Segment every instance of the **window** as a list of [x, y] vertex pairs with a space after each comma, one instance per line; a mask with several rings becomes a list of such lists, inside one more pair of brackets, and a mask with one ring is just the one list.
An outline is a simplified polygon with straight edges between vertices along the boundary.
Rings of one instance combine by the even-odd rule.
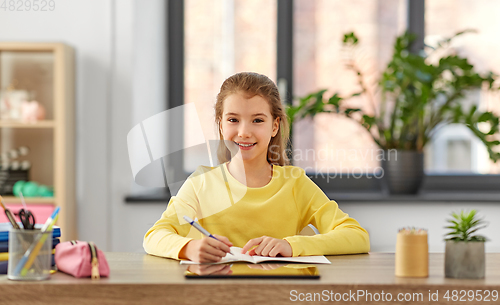
[[[444, 38], [451, 37], [456, 33], [468, 29], [475, 29], [478, 33], [470, 33], [457, 38], [451, 48], [462, 56], [466, 56], [479, 72], [489, 70], [500, 74], [500, 61], [497, 55], [500, 51], [500, 42], [496, 38], [500, 29], [500, 22], [497, 17], [500, 10], [500, 2], [484, 0], [480, 1], [459, 1], [433, 0], [425, 2], [425, 43], [431, 45]], [[426, 150], [426, 169], [428, 173], [496, 174], [500, 173], [500, 164], [495, 164], [490, 160], [485, 147], [465, 126], [456, 126], [452, 125], [441, 129]], [[481, 108], [500, 113], [500, 107], [498, 103], [500, 97], [499, 93], [492, 93], [485, 90], [479, 90], [471, 93], [464, 99], [464, 103], [471, 105], [476, 104]]]
[[[180, 105], [179, 101], [196, 104], [197, 116], [201, 119], [204, 134], [207, 139], [217, 138], [213, 122], [213, 107], [219, 87], [225, 78], [237, 72], [250, 70], [268, 75], [277, 82], [277, 9], [279, 0], [172, 0], [168, 2], [181, 6], [185, 20], [170, 27], [170, 33], [185, 39], [180, 45], [186, 47], [179, 53], [170, 52], [169, 71], [173, 64], [178, 75], [184, 73], [185, 86], [170, 82], [169, 87], [172, 92], [184, 88], [184, 92], [170, 95], [169, 105]], [[293, 53], [293, 96], [299, 97], [323, 88], [343, 94], [348, 94], [357, 91], [356, 76], [344, 66], [341, 42], [344, 33], [354, 31], [361, 40], [358, 57], [370, 83], [375, 84], [377, 77], [390, 58], [394, 39], [406, 30], [409, 16], [423, 18], [424, 10], [411, 8], [408, 0], [358, 0], [354, 1], [328, 0], [293, 0], [293, 38], [294, 42]], [[311, 172], [350, 173], [366, 177], [380, 166], [373, 158], [373, 151], [378, 149], [364, 129], [345, 118], [322, 114], [311, 120], [304, 120], [294, 125], [294, 152], [301, 155], [293, 163]], [[496, 55], [500, 50], [500, 43], [493, 39], [500, 28], [500, 21], [494, 18], [500, 7], [500, 3], [490, 0], [453, 2], [442, 0], [425, 1], [425, 43], [430, 43], [441, 37], [446, 37], [465, 28], [477, 28], [480, 35], [471, 34], [454, 47], [472, 59], [479, 69], [490, 69], [500, 74], [500, 61]], [[499, 176], [473, 174], [497, 174], [500, 165], [491, 164], [478, 142], [460, 127], [452, 126], [442, 131], [427, 148], [426, 172], [430, 174], [426, 190], [494, 190]], [[380, 192], [380, 185], [373, 179], [331, 182], [331, 177], [319, 176], [314, 181], [326, 191], [358, 191]], [[201, 149], [184, 154], [170, 165], [186, 173], [193, 172], [206, 150]], [[481, 91], [471, 93], [467, 103], [477, 102], [482, 107], [495, 110], [494, 103], [500, 97]], [[188, 142], [193, 132], [189, 123], [193, 118], [186, 115], [181, 121], [183, 139]], [[351, 100], [353, 106], [368, 107], [364, 99]]]
[[[345, 67], [346, 59], [342, 44], [344, 33], [353, 32], [360, 38], [359, 52], [355, 55], [361, 68], [369, 83], [374, 84], [392, 55], [392, 47], [395, 37], [406, 30], [407, 14], [407, 0], [377, 1], [368, 0], [354, 1], [328, 0], [295, 0], [294, 19], [294, 85], [295, 89], [294, 96], [301, 97], [321, 89], [328, 89], [325, 97], [337, 92], [344, 96], [359, 91], [356, 74]], [[359, 174], [374, 173], [380, 165], [376, 157], [378, 148], [365, 129], [352, 120], [332, 114], [319, 114], [313, 119], [305, 119], [294, 123], [294, 164], [303, 168], [308, 172], [336, 174], [344, 173]], [[353, 106], [366, 109], [372, 105], [363, 97], [350, 100]]]
[[[214, 124], [214, 106], [217, 94], [223, 81], [228, 77], [238, 72], [245, 71], [251, 71], [264, 74], [276, 81], [276, 55], [277, 5], [276, 0], [217, 0], [213, 1], [199, 0], [185, 0], [185, 103], [194, 103], [196, 107], [198, 116], [202, 123], [205, 139], [218, 139]], [[205, 147], [201, 147], [196, 151], [186, 151], [184, 155], [184, 171], [193, 172], [207, 153]], [[184, 140], [189, 142], [195, 131], [191, 129], [190, 120], [197, 119], [192, 117], [185, 117], [184, 130]]]

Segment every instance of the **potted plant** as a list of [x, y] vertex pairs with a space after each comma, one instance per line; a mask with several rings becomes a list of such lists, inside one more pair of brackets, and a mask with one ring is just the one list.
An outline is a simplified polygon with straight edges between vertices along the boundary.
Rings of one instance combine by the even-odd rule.
[[[340, 96], [337, 92], [325, 98], [326, 88], [299, 98], [298, 103], [286, 109], [292, 126], [294, 120], [322, 113], [335, 113], [354, 120], [367, 130], [376, 144], [386, 153], [383, 158], [382, 167], [391, 193], [416, 193], [424, 177], [423, 166], [423, 150], [439, 127], [454, 123], [463, 124], [485, 145], [492, 160], [496, 162], [500, 156], [494, 149], [500, 142], [492, 137], [499, 131], [499, 117], [492, 112], [480, 110], [477, 106], [467, 106], [464, 99], [468, 91], [480, 89], [485, 85], [491, 90], [500, 90], [494, 84], [498, 76], [491, 72], [480, 74], [474, 71], [474, 67], [468, 59], [452, 52], [448, 55], [436, 56], [438, 50], [446, 49], [454, 38], [465, 33], [465, 31], [442, 41], [434, 49], [426, 48], [427, 53], [413, 54], [408, 49], [416, 36], [406, 33], [396, 38], [394, 45], [394, 52], [390, 61], [383, 71], [376, 85], [377, 89], [375, 93], [369, 91], [363, 72], [357, 65], [353, 55], [347, 61], [347, 67], [358, 75], [358, 83], [359, 91], [347, 96]], [[370, 109], [353, 108], [348, 105], [348, 101], [355, 96], [365, 96], [370, 102]], [[344, 34], [343, 44], [352, 54], [359, 41], [354, 33]]]
[[475, 235], [475, 232], [482, 228], [486, 227], [484, 220], [476, 217], [476, 210], [472, 210], [467, 213], [461, 210], [460, 214], [452, 213], [453, 218], [447, 221], [452, 225], [445, 227], [452, 230], [447, 235], [445, 253], [445, 276], [449, 278], [456, 278], [479, 279], [485, 277], [485, 249], [484, 244], [487, 239], [483, 236], [479, 235]]

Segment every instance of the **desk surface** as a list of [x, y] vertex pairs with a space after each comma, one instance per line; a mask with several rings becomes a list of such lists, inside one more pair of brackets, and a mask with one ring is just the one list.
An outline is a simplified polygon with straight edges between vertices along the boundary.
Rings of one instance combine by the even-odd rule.
[[[329, 256], [332, 265], [317, 265], [321, 275], [320, 280], [258, 279], [184, 279], [186, 267], [177, 261], [136, 253], [106, 253], [111, 270], [110, 277], [95, 281], [88, 279], [77, 279], [59, 272], [52, 275], [51, 280], [38, 282], [21, 282], [8, 280], [5, 275], [0, 276], [0, 303], [19, 304], [139, 304], [288, 304], [307, 299], [331, 303], [335, 297], [341, 297], [353, 304], [367, 302], [371, 292], [372, 302], [379, 304], [399, 304], [397, 298], [423, 298], [419, 303], [446, 304], [453, 304], [453, 290], [457, 291], [457, 304], [471, 304], [458, 299], [467, 300], [467, 293], [478, 290], [484, 300], [489, 292], [489, 301], [481, 300], [481, 304], [499, 304], [500, 300], [494, 301], [492, 292], [500, 293], [500, 253], [486, 254], [486, 279], [470, 280], [449, 279], [444, 277], [444, 255], [440, 253], [430, 253], [428, 278], [400, 278], [394, 276], [394, 253], [375, 253], [359, 255]], [[433, 297], [439, 299], [429, 301], [429, 290]], [[450, 299], [444, 297], [448, 290]], [[391, 293], [392, 301], [387, 299]], [[413, 302], [402, 302], [408, 304]]]

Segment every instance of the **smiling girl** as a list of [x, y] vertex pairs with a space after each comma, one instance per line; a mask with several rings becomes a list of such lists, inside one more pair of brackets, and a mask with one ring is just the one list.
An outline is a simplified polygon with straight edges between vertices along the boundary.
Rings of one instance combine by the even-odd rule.
[[[188, 259], [198, 262], [217, 262], [228, 253], [232, 245], [244, 248], [242, 252], [252, 255], [273, 256], [327, 255], [365, 253], [369, 251], [369, 234], [356, 221], [340, 210], [335, 202], [329, 199], [317, 185], [309, 179], [301, 168], [289, 166], [285, 151], [288, 140], [288, 123], [276, 85], [266, 76], [249, 72], [243, 72], [234, 75], [225, 80], [217, 97], [215, 108], [215, 121], [221, 141], [218, 152], [219, 166], [211, 167], [200, 166], [183, 185], [176, 196], [172, 197], [163, 215], [146, 234], [144, 240], [144, 248], [149, 254], [177, 259]], [[204, 237], [181, 218], [185, 215], [197, 218], [199, 223], [218, 239]], [[315, 226], [321, 234], [310, 236], [298, 235], [301, 230], [309, 224]]]

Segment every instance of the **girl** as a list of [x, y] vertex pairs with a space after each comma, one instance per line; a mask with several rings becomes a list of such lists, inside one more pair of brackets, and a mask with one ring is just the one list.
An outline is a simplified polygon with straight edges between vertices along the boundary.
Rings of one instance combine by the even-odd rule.
[[[172, 197], [163, 215], [146, 234], [144, 240], [144, 248], [149, 254], [177, 259], [187, 259], [198, 262], [217, 262], [228, 253], [233, 245], [243, 248], [242, 252], [252, 255], [273, 256], [325, 255], [363, 253], [369, 252], [369, 234], [356, 221], [340, 210], [335, 202], [328, 199], [318, 186], [308, 178], [303, 169], [288, 165], [285, 151], [288, 138], [288, 121], [282, 105], [277, 87], [268, 77], [256, 73], [244, 72], [233, 75], [225, 80], [217, 97], [215, 108], [215, 120], [221, 141], [219, 146], [218, 157], [221, 165], [212, 168], [200, 166], [183, 185], [176, 196]], [[200, 224], [218, 239], [204, 237], [183, 220], [184, 215], [197, 219]], [[314, 236], [302, 236], [297, 234], [308, 224], [313, 225], [322, 233]]]

